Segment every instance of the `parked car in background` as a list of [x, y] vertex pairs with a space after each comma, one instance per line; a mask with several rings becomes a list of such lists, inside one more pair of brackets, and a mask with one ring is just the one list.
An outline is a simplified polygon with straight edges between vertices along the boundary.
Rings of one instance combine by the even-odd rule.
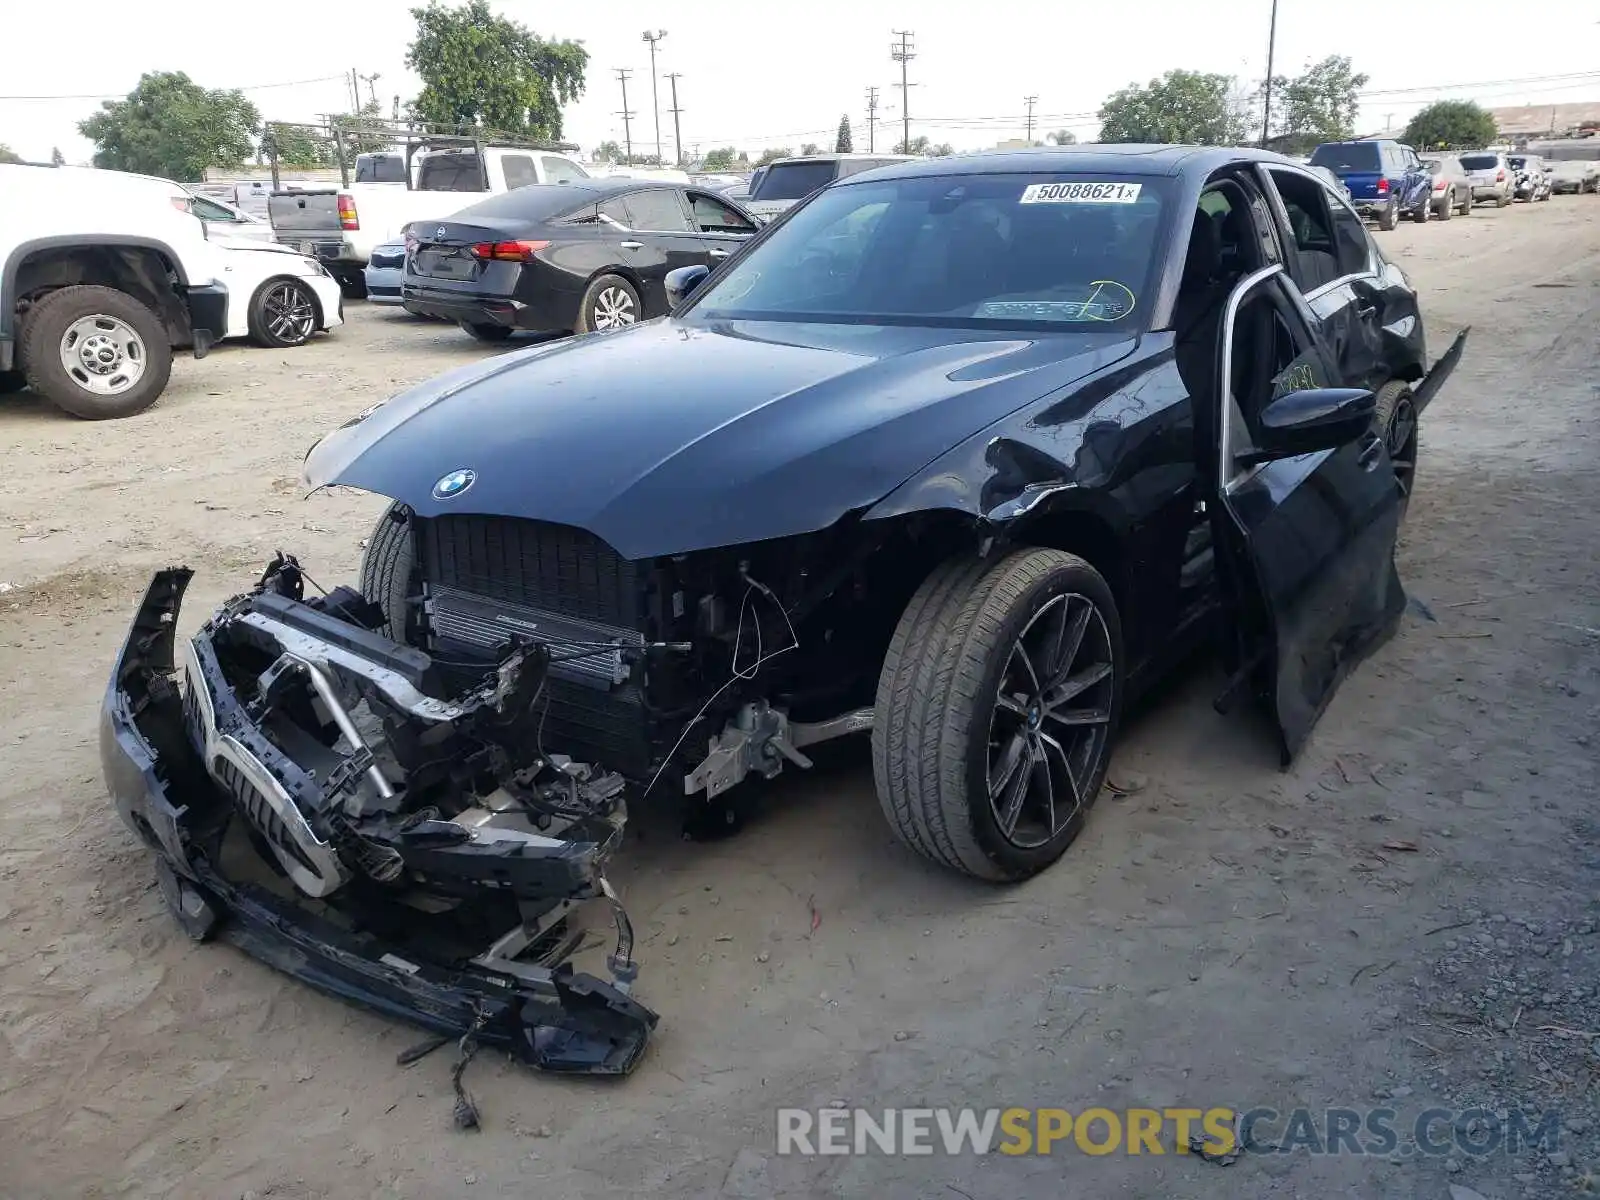
[[1326, 143], [1317, 146], [1310, 157], [1310, 164], [1330, 169], [1346, 187], [1357, 211], [1365, 218], [1374, 220], [1382, 231], [1395, 229], [1402, 214], [1426, 220], [1431, 214], [1432, 181], [1413, 149], [1398, 142], [1381, 139]]
[[407, 227], [402, 297], [407, 311], [455, 321], [481, 341], [503, 341], [516, 330], [588, 332], [625, 326], [667, 312], [666, 274], [676, 268], [694, 265], [716, 266], [738, 250], [759, 226], [750, 214], [709, 190], [620, 178], [524, 187], [465, 208], [447, 220], [418, 222]]
[[891, 163], [909, 161], [912, 157], [903, 155], [836, 153], [776, 160], [765, 165], [759, 178], [752, 181], [749, 211], [761, 221], [769, 221], [809, 195], [835, 181]]
[[1552, 192], [1552, 178], [1541, 157], [1531, 154], [1510, 154], [1507, 159], [1514, 176], [1513, 195], [1517, 200], [1530, 202], [1548, 200]]
[[219, 279], [218, 252], [189, 208], [194, 197], [179, 185], [147, 176], [88, 168], [0, 165], [0, 391], [28, 387], [74, 417], [101, 419], [129, 416], [152, 405], [167, 385], [174, 349], [191, 349], [198, 358], [227, 333], [229, 291]]
[[285, 348], [304, 344], [316, 333], [342, 324], [342, 294], [337, 282], [318, 261], [277, 243], [213, 236], [211, 242], [221, 255], [219, 278], [228, 291], [224, 338], [247, 338], [262, 347]]
[[415, 187], [399, 187], [389, 183], [356, 183], [347, 188], [304, 189], [274, 193], [269, 200], [269, 216], [277, 239], [323, 261], [351, 297], [364, 294], [364, 271], [374, 247], [402, 236], [409, 222], [447, 217], [477, 198], [533, 184], [562, 183], [590, 178], [582, 164], [564, 154], [525, 147], [487, 146], [481, 154], [471, 146], [426, 151], [417, 158]]
[[1485, 150], [1460, 153], [1459, 158], [1471, 181], [1475, 201], [1490, 200], [1498, 207], [1504, 207], [1512, 202], [1514, 191], [1514, 172], [1506, 154], [1502, 152]]
[[1432, 180], [1431, 213], [1440, 220], [1448, 220], [1455, 211], [1469, 216], [1473, 205], [1473, 183], [1458, 156], [1446, 154], [1427, 154], [1420, 157]]
[[373, 248], [364, 272], [367, 298], [371, 303], [399, 305], [403, 302], [401, 293], [406, 252], [406, 244], [403, 238], [381, 244]]
[[1600, 191], [1600, 160], [1558, 160], [1549, 162], [1552, 191], [1558, 194], [1582, 194]]
[[275, 240], [271, 224], [263, 218], [249, 213], [213, 196], [196, 194], [190, 189], [193, 196], [189, 211], [206, 225], [208, 233], [233, 238], [271, 242]]

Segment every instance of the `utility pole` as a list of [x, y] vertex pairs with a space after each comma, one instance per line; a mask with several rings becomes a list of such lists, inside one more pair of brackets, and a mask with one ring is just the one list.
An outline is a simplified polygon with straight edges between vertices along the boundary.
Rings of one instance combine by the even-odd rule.
[[1027, 109], [1025, 141], [1030, 148], [1033, 144], [1033, 121], [1034, 109], [1038, 99], [1037, 95], [1029, 95], [1024, 98]]
[[903, 136], [902, 153], [909, 153], [910, 142], [909, 132], [909, 83], [907, 79], [907, 64], [914, 56], [911, 40], [912, 35], [911, 31], [891, 31], [900, 40], [891, 46], [891, 59], [900, 63], [902, 77], [899, 86], [902, 93]]
[[875, 124], [878, 107], [878, 93], [879, 89], [875, 86], [869, 86], [866, 93], [867, 105], [867, 114], [869, 125], [869, 153], [875, 151]]
[[375, 82], [382, 77], [380, 73], [374, 73], [369, 75], [360, 76], [360, 79], [367, 84], [369, 92], [369, 97], [371, 105], [376, 109], [377, 103], [375, 88]]
[[361, 103], [359, 97], [359, 77], [357, 68], [351, 67], [349, 74], [349, 83], [351, 90], [352, 103], [351, 110], [353, 112], [359, 108]]
[[1269, 40], [1266, 77], [1264, 87], [1263, 121], [1261, 141], [1261, 148], [1267, 148], [1270, 132], [1271, 106], [1273, 83], [1277, 0], [1272, 0], [1269, 30]]
[[679, 107], [676, 91], [676, 82], [681, 73], [673, 72], [666, 75], [669, 80], [671, 89], [673, 122], [675, 145], [676, 165], [681, 167], [683, 163], [681, 132], [679, 116], [683, 110]]
[[647, 30], [641, 36], [650, 46], [653, 112], [654, 117], [657, 166], [663, 162], [659, 116], [660, 111], [657, 91], [656, 52], [657, 43], [667, 35], [667, 31], [659, 30], [653, 32]]
[[628, 69], [616, 69], [616, 74], [621, 85], [623, 107], [619, 114], [623, 117], [627, 165], [631, 165], [632, 156], [631, 143], [631, 118], [633, 114], [628, 108], [626, 84], [633, 71]]

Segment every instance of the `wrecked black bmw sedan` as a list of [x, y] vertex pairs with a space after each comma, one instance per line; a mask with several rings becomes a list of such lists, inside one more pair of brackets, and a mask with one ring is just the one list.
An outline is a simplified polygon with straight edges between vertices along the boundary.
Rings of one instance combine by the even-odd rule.
[[[1229, 675], [1218, 705], [1250, 697], [1270, 713], [1285, 762], [1297, 752], [1346, 671], [1393, 630], [1404, 605], [1393, 554], [1416, 465], [1418, 418], [1456, 364], [1465, 334], [1430, 364], [1414, 289], [1378, 251], [1346, 198], [1292, 161], [1254, 150], [1095, 147], [940, 159], [873, 170], [822, 189], [719, 268], [675, 271], [673, 315], [647, 324], [509, 353], [450, 373], [358, 415], [307, 454], [307, 484], [365, 489], [393, 501], [369, 540], [360, 586], [318, 595], [290, 557], [207, 621], [176, 662], [173, 629], [187, 572], [158, 575], [141, 607], [106, 698], [102, 742], [107, 778], [123, 818], [158, 853], [161, 884], [179, 919], [197, 937], [215, 932], [316, 985], [448, 1032], [472, 1029], [549, 1069], [626, 1072], [657, 1018], [636, 999], [628, 920], [603, 873], [632, 802], [717, 810], [744, 779], [809, 766], [816, 742], [870, 731], [876, 788], [889, 826], [929, 860], [986, 880], [1021, 880], [1057, 860], [1085, 823], [1128, 699], [1207, 638], [1219, 639]], [[616, 928], [609, 981], [573, 969], [578, 910], [599, 908]]]

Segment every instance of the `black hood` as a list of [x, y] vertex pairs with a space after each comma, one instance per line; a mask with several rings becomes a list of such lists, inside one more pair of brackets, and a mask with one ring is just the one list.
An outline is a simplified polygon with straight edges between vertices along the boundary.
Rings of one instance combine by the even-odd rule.
[[[586, 529], [631, 560], [811, 532], [873, 503], [949, 449], [1034, 400], [1055, 393], [1132, 352], [1134, 339], [1102, 333], [998, 334], [918, 327], [750, 322], [704, 325], [664, 320], [613, 333], [581, 337], [500, 356], [444, 375], [408, 391], [328, 436], [307, 455], [307, 484], [355, 486], [400, 500], [422, 515], [481, 513], [543, 520]], [[453, 472], [472, 472], [473, 483], [446, 499], [436, 498], [435, 485]]]

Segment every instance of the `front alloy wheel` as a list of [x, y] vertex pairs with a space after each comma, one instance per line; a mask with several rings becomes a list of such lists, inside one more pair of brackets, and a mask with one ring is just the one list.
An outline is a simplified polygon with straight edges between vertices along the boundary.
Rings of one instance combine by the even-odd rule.
[[987, 779], [990, 808], [1000, 834], [1016, 847], [1027, 851], [1047, 844], [1080, 814], [1088, 801], [1083, 789], [1104, 753], [1110, 722], [1113, 673], [1109, 633], [1103, 616], [1091, 600], [1077, 593], [1063, 593], [1044, 603], [1018, 635], [1002, 673], [990, 721]]
[[259, 345], [276, 348], [301, 346], [310, 339], [317, 327], [317, 309], [314, 297], [305, 285], [294, 279], [279, 279], [264, 284], [253, 301], [249, 315], [251, 338]]
[[880, 675], [873, 728], [874, 779], [880, 804], [895, 835], [919, 854], [962, 873], [994, 881], [1020, 880], [1037, 873], [1059, 858], [1080, 831], [1104, 780], [1118, 719], [1123, 678], [1120, 624], [1110, 586], [1088, 562], [1063, 550], [1019, 549], [996, 563], [962, 557], [944, 564], [924, 581], [900, 618]]

